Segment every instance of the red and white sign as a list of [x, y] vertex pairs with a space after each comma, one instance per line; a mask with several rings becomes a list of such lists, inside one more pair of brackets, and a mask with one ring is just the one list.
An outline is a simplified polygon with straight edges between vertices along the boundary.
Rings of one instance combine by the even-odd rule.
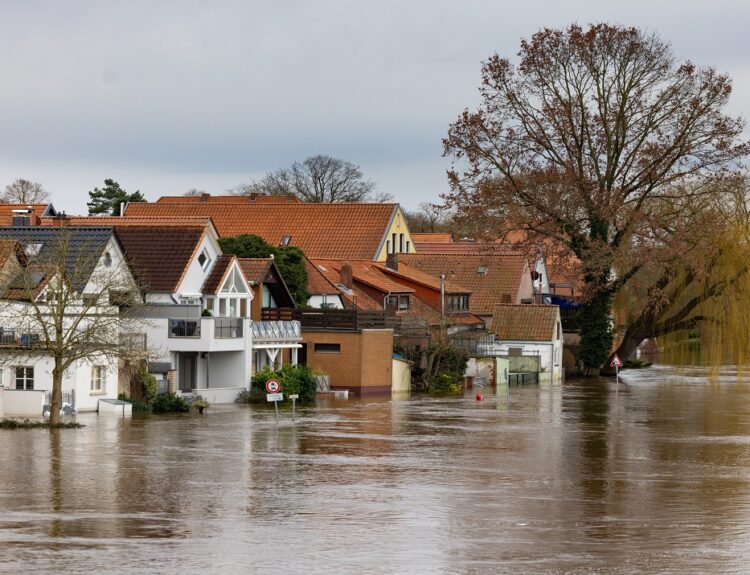
[[610, 367], [617, 368], [619, 368], [623, 366], [623, 362], [622, 362], [617, 354], [615, 354], [612, 359], [610, 363]]
[[281, 390], [281, 386], [279, 381], [274, 379], [269, 379], [265, 384], [266, 389], [267, 393], [272, 394], [276, 394]]

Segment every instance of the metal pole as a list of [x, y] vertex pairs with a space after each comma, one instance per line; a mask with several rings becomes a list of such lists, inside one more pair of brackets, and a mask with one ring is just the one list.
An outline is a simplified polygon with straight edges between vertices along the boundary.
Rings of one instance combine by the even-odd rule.
[[276, 419], [276, 422], [278, 425], [279, 421], [278, 402], [279, 401], [274, 401]]
[[292, 418], [293, 424], [295, 421], [295, 416], [296, 402], [296, 398], [292, 398]]

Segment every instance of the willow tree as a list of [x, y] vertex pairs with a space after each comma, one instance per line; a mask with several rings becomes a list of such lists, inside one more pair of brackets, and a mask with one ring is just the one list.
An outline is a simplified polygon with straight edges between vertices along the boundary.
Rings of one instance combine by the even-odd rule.
[[[585, 30], [575, 24], [564, 30], [544, 29], [521, 43], [518, 65], [496, 54], [482, 65], [481, 101], [476, 111], [465, 110], [449, 128], [443, 152], [454, 160], [449, 179], [452, 189], [446, 200], [466, 215], [486, 222], [486, 230], [525, 230], [530, 238], [546, 237], [573, 254], [583, 263], [583, 288], [582, 333], [579, 356], [590, 371], [597, 368], [608, 359], [612, 342], [608, 319], [613, 299], [644, 267], [662, 237], [667, 236], [674, 220], [683, 216], [681, 206], [697, 209], [705, 193], [720, 201], [722, 186], [704, 186], [699, 183], [737, 168], [737, 162], [750, 148], [740, 138], [745, 122], [724, 112], [731, 92], [731, 79], [710, 67], [701, 68], [675, 58], [668, 45], [654, 33], [599, 23]], [[640, 243], [636, 237], [647, 229], [649, 238]]]

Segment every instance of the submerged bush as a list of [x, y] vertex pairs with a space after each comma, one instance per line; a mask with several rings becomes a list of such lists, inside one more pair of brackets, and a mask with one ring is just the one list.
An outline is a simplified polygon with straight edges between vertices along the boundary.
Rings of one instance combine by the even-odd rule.
[[284, 402], [289, 401], [289, 395], [298, 394], [300, 403], [311, 403], [315, 401], [317, 392], [317, 380], [311, 369], [305, 365], [297, 365], [285, 364], [280, 371], [274, 371], [267, 366], [253, 376], [249, 392], [245, 390], [239, 393], [235, 401], [239, 403], [266, 403], [266, 382], [271, 379], [277, 379], [281, 385], [281, 391], [284, 395]]
[[0, 429], [34, 429], [38, 428], [57, 429], [80, 428], [85, 427], [81, 424], [76, 422], [61, 422], [54, 424], [52, 424], [46, 421], [31, 421], [28, 419], [21, 420], [9, 419], [3, 418], [5, 419], [0, 420]]
[[188, 402], [180, 396], [170, 392], [157, 395], [152, 405], [153, 413], [188, 412], [190, 407]]
[[428, 383], [428, 391], [430, 395], [440, 396], [451, 395], [460, 395], [463, 389], [455, 373], [447, 372], [440, 372], [433, 377]]

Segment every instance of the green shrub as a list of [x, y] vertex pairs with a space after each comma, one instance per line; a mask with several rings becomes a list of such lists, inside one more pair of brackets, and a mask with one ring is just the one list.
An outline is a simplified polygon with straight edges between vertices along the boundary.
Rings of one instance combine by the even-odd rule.
[[126, 401], [132, 404], [133, 412], [152, 412], [152, 404], [150, 401], [138, 400], [131, 399], [128, 395], [124, 393], [120, 393], [118, 396], [118, 400]]
[[428, 382], [428, 391], [430, 395], [438, 396], [455, 395], [460, 395], [462, 392], [462, 388], [454, 373], [444, 371], [437, 374]]
[[189, 403], [181, 397], [173, 393], [170, 392], [157, 395], [152, 405], [152, 409], [154, 413], [187, 412], [189, 411]]
[[154, 401], [158, 393], [158, 384], [156, 378], [151, 374], [150, 374], [144, 369], [141, 375], [143, 399], [143, 402], [150, 404]]
[[252, 377], [250, 390], [240, 392], [234, 402], [239, 403], [266, 403], [266, 391], [265, 384], [270, 379], [277, 379], [281, 385], [281, 391], [284, 395], [284, 402], [289, 401], [288, 396], [295, 394], [299, 395], [298, 401], [302, 403], [311, 403], [315, 401], [317, 392], [317, 380], [311, 369], [304, 365], [294, 366], [290, 364], [285, 364], [280, 371], [273, 371], [267, 366]]

